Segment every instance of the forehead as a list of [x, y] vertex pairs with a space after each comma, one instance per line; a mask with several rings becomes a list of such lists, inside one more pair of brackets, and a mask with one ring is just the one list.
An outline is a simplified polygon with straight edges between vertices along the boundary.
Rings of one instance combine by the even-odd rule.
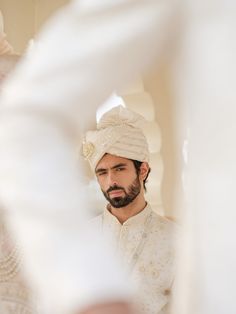
[[105, 154], [98, 163], [96, 169], [101, 168], [110, 168], [118, 164], [122, 164], [131, 165], [134, 163], [132, 161], [126, 158], [121, 157], [109, 154]]

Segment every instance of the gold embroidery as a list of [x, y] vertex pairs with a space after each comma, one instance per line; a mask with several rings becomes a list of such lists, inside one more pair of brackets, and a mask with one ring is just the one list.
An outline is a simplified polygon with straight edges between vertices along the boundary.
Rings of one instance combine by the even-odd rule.
[[82, 154], [85, 159], [89, 159], [93, 154], [95, 150], [95, 146], [90, 142], [83, 142], [82, 147]]

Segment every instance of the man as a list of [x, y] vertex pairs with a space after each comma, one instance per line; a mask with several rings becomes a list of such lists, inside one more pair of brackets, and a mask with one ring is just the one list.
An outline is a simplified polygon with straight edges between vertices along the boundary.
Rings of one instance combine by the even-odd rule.
[[[78, 142], [84, 131], [92, 127], [97, 107], [117, 88], [126, 83], [150, 64], [155, 55], [163, 55], [163, 40], [167, 37], [172, 27], [175, 14], [172, 0], [160, 2], [154, 0], [104, 1], [83, 1], [74, 0], [52, 18], [35, 42], [40, 42], [39, 49], [34, 49], [27, 58], [17, 68], [14, 76], [8, 82], [1, 99], [0, 132], [0, 200], [6, 210], [6, 215], [12, 231], [22, 248], [25, 268], [32, 288], [37, 291], [44, 313], [87, 313], [112, 312], [129, 313], [130, 288], [110, 249], [95, 236], [85, 241], [82, 232], [89, 208], [82, 160], [78, 161], [75, 152]], [[161, 43], [154, 43], [157, 36]]]
[[[190, 170], [187, 177], [186, 199], [191, 202], [187, 212], [188, 243], [180, 242], [184, 250], [180, 292], [176, 313], [235, 313], [235, 273], [231, 266], [236, 264], [235, 245], [235, 194], [236, 176], [235, 161], [236, 157], [235, 142], [235, 54], [236, 50], [235, 35], [235, 1], [180, 1], [176, 9], [175, 0], [158, 1], [154, 0], [101, 1], [75, 0], [66, 10], [64, 15], [57, 15], [42, 37], [46, 48], [36, 53], [23, 65], [12, 83], [15, 93], [7, 93], [0, 103], [3, 107], [0, 126], [0, 182], [1, 202], [7, 210], [7, 217], [14, 227], [12, 228], [27, 252], [27, 268], [32, 270], [30, 280], [38, 289], [44, 300], [48, 297], [55, 313], [63, 307], [65, 313], [72, 308], [78, 312], [85, 309], [81, 294], [88, 285], [81, 281], [82, 276], [92, 279], [87, 296], [94, 296], [94, 280], [90, 277], [91, 265], [103, 273], [104, 260], [99, 265], [96, 261], [83, 269], [76, 264], [78, 239], [70, 236], [74, 221], [83, 221], [82, 213], [88, 208], [82, 201], [84, 189], [78, 190], [78, 165], [73, 158], [74, 146], [73, 140], [90, 122], [95, 109], [118, 87], [147, 66], [155, 54], [158, 58], [158, 64], [162, 63], [161, 56], [174, 53], [173, 63], [165, 61], [171, 68], [167, 75], [176, 89], [172, 96], [176, 105], [174, 126], [184, 127], [185, 133], [175, 129], [176, 133], [184, 136], [184, 143], [189, 145], [189, 154], [185, 154], [185, 162]], [[171, 34], [177, 44], [173, 49], [167, 44]], [[57, 264], [60, 250], [68, 253]], [[179, 12], [181, 20], [178, 28], [174, 22]], [[97, 304], [98, 298], [91, 298], [89, 304]], [[42, 258], [45, 262], [43, 276], [41, 271]], [[99, 292], [105, 279], [101, 275]], [[103, 291], [111, 292], [107, 285]], [[75, 249], [68, 252], [68, 246]], [[71, 217], [70, 224], [67, 216]], [[80, 257], [85, 251], [81, 250]], [[79, 199], [74, 198], [79, 194]]]
[[149, 158], [148, 144], [140, 126], [144, 119], [137, 114], [121, 106], [118, 106], [105, 113], [98, 124], [97, 130], [87, 132], [85, 141], [83, 145], [83, 154], [88, 160], [97, 177], [98, 182], [108, 204], [103, 214], [99, 216], [93, 221], [100, 230], [108, 229], [113, 235], [116, 246], [127, 265], [133, 279], [138, 286], [138, 294], [137, 301], [143, 313], [152, 314], [167, 313], [170, 301], [170, 292], [174, 277], [174, 238], [175, 228], [173, 223], [155, 213], [145, 199], [146, 181], [150, 171], [148, 162]]

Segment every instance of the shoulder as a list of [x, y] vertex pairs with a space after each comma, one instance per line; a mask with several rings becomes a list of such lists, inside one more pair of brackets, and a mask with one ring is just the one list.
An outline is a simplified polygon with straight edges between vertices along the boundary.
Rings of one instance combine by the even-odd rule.
[[163, 216], [157, 213], [152, 210], [152, 213], [153, 221], [156, 227], [158, 227], [162, 229], [164, 228], [172, 230], [173, 229], [178, 228], [176, 223], [173, 220], [166, 216]]
[[175, 242], [177, 240], [179, 232], [179, 226], [174, 221], [169, 219], [168, 217], [162, 216], [153, 211], [152, 212], [152, 221], [151, 228], [152, 232], [159, 236], [167, 241]]

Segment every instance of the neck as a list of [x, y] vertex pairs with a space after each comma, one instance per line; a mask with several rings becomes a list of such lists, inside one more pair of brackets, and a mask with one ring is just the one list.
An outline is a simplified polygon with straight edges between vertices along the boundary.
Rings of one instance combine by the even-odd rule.
[[118, 219], [121, 224], [122, 224], [131, 217], [138, 214], [140, 212], [145, 208], [147, 203], [146, 202], [144, 198], [145, 197], [137, 197], [133, 202], [128, 205], [124, 207], [119, 208], [115, 208], [110, 205], [109, 206], [108, 208], [111, 213]]

